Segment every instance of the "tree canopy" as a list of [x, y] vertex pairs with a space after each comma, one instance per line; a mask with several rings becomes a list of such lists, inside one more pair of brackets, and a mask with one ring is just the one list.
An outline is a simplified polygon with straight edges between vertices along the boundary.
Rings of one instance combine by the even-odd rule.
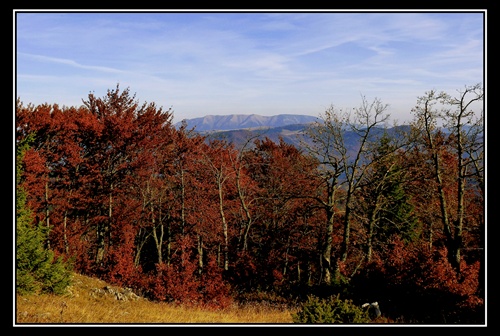
[[[417, 99], [414, 122], [405, 127], [387, 126], [386, 106], [377, 99], [370, 103], [365, 97], [353, 116], [331, 106], [304, 135], [309, 141], [302, 147], [266, 138], [249, 139], [241, 149], [226, 141], [209, 139], [187, 128], [172, 125], [173, 111], [160, 108], [153, 103], [140, 104], [128, 89], [122, 90], [118, 86], [101, 98], [91, 94], [80, 108], [54, 105], [25, 106], [19, 98], [16, 104], [17, 189], [16, 198], [17, 289], [48, 289], [58, 292], [67, 284], [68, 265], [78, 272], [130, 287], [155, 300], [202, 304], [221, 308], [252, 293], [270, 293], [295, 300], [306, 300], [308, 293], [323, 296], [342, 294], [348, 300], [360, 303], [378, 301], [390, 306], [384, 313], [397, 318], [405, 298], [423, 305], [426, 298], [433, 298], [439, 315], [407, 311], [408, 317], [423, 322], [476, 322], [484, 318], [484, 245], [485, 215], [482, 111], [472, 114], [469, 102], [482, 101], [481, 87], [476, 85], [459, 92], [458, 96], [430, 93]], [[344, 137], [348, 128], [356, 143], [356, 148], [347, 147]], [[449, 128], [437, 127], [438, 121]]]

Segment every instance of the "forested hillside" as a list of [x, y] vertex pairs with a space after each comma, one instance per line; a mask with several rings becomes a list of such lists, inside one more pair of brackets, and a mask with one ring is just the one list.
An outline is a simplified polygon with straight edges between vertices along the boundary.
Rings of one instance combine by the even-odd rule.
[[[152, 300], [195, 303], [210, 307], [225, 307], [254, 293], [278, 296], [289, 302], [305, 301], [309, 294], [321, 297], [339, 295], [358, 304], [377, 301], [385, 317], [410, 323], [453, 323], [482, 324], [485, 320], [485, 225], [483, 111], [471, 108], [483, 99], [482, 86], [465, 86], [456, 96], [431, 91], [416, 99], [412, 123], [388, 132], [386, 106], [376, 98], [372, 103], [363, 98], [359, 107], [349, 114], [332, 106], [304, 131], [308, 140], [300, 147], [278, 139], [249, 137], [238, 146], [228, 141], [208, 139], [184, 126], [179, 128], [172, 123], [173, 112], [149, 103], [139, 104], [129, 90], [112, 89], [102, 98], [89, 94], [82, 107], [61, 107], [57, 105], [25, 105], [19, 98], [16, 105], [16, 143], [33, 137], [23, 158], [20, 182], [26, 192], [26, 203], [33, 214], [33, 225], [40, 223], [50, 231], [45, 247], [72, 264], [75, 271], [127, 287]], [[353, 141], [358, 145], [354, 148], [346, 147]]]

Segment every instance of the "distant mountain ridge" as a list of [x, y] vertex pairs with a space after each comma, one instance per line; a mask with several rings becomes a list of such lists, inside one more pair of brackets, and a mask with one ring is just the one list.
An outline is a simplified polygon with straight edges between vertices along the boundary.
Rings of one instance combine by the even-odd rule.
[[[217, 116], [211, 115], [199, 118], [185, 119], [188, 129], [194, 129], [195, 132], [206, 137], [207, 143], [213, 140], [223, 140], [233, 144], [238, 149], [242, 148], [248, 144], [251, 149], [254, 140], [258, 139], [263, 140], [267, 138], [276, 143], [282, 139], [285, 143], [293, 145], [302, 150], [312, 144], [312, 140], [307, 134], [307, 130], [311, 127], [316, 127], [315, 122], [323, 123], [323, 120], [318, 117], [303, 115], [284, 114], [272, 116], [262, 116], [254, 114], [249, 115], [237, 114], [230, 115], [221, 115]], [[409, 132], [409, 126], [405, 125], [391, 127], [385, 130], [376, 126], [372, 131], [372, 136], [378, 138], [386, 131], [391, 136], [402, 136], [399, 134]], [[352, 130], [346, 129], [344, 135], [344, 140], [346, 148], [349, 153], [355, 153], [359, 145], [359, 138]], [[174, 126], [180, 127], [181, 121]], [[251, 143], [247, 143], [250, 139]]]
[[291, 144], [299, 148], [303, 145], [303, 141], [309, 142], [305, 132], [309, 126], [309, 124], [292, 124], [290, 125], [274, 127], [251, 128], [220, 131], [216, 131], [206, 132], [205, 134], [207, 141], [214, 140], [224, 140], [235, 145], [236, 148], [240, 149], [249, 139], [253, 139], [252, 142], [257, 138], [261, 140], [268, 138], [274, 142], [279, 143], [281, 137], [286, 143]]
[[[306, 124], [314, 122], [318, 120], [318, 118], [313, 116], [307, 115], [283, 114], [272, 116], [265, 116], [254, 114], [233, 114], [229, 115], [209, 115], [202, 117], [189, 119], [185, 119], [188, 129], [193, 128], [198, 132], [221, 131], [238, 130], [243, 129], [265, 127], [281, 127], [298, 124]], [[178, 126], [182, 123], [177, 123], [176, 126]]]

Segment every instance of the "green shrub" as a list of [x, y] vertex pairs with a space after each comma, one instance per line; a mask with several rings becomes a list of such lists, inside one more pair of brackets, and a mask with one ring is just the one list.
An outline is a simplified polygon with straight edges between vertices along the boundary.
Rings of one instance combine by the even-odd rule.
[[303, 304], [300, 310], [296, 313], [291, 315], [294, 323], [338, 323], [342, 324], [359, 323], [368, 323], [371, 321], [366, 310], [353, 304], [351, 300], [343, 300], [339, 299], [339, 295], [321, 299], [314, 296], [308, 296], [308, 300]]
[[71, 281], [71, 266], [60, 258], [55, 259], [54, 252], [45, 248], [44, 245], [48, 235], [48, 229], [40, 225], [34, 225], [30, 210], [26, 203], [26, 199], [27, 195], [24, 189], [20, 186], [21, 164], [24, 152], [27, 148], [26, 144], [21, 143], [18, 148], [16, 172], [16, 291], [21, 294], [42, 292], [62, 294], [69, 285]]
[[43, 246], [46, 236], [44, 228], [40, 226], [36, 227], [17, 225], [16, 260], [16, 288], [18, 292], [22, 294], [43, 292], [48, 293], [62, 294], [70, 284], [71, 280], [71, 267], [60, 258], [55, 259], [53, 251], [45, 249]]

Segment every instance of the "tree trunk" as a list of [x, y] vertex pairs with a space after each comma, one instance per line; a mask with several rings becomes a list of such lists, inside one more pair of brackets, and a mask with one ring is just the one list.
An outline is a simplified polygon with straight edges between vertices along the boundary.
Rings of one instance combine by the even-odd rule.
[[203, 246], [203, 239], [201, 235], [198, 235], [198, 243], [197, 247], [198, 251], [198, 273], [201, 274], [203, 270], [203, 251], [204, 253]]
[[[45, 184], [45, 197], [46, 205], [45, 210], [46, 226], [49, 231], [50, 228], [50, 219], [49, 200], [49, 184], [48, 179]], [[46, 243], [47, 249], [50, 249], [51, 244], [50, 243], [50, 239], [48, 234], [47, 237]]]
[[[154, 208], [153, 201], [151, 201], [150, 204], [151, 217], [151, 221], [153, 236], [157, 253], [157, 260], [158, 264], [162, 264], [163, 262], [163, 257], [162, 248], [163, 244], [164, 228], [161, 222], [160, 221], [157, 225], [154, 213]], [[157, 229], [159, 229], [159, 233], [158, 235]]]
[[105, 256], [106, 245], [106, 241], [109, 237], [110, 231], [110, 227], [112, 222], [113, 206], [113, 199], [112, 192], [109, 193], [108, 214], [108, 220], [104, 222], [99, 223], [97, 231], [97, 251], [96, 260], [97, 264], [102, 264]]
[[184, 171], [182, 167], [181, 168], [180, 172], [181, 176], [181, 231], [183, 236], [184, 234], [185, 226], [186, 222], [185, 217], [186, 219], [185, 208], [185, 190]]
[[63, 233], [64, 249], [66, 254], [69, 254], [69, 245], [67, 235], [67, 215], [68, 211], [65, 211], [64, 215], [63, 224]]
[[244, 211], [246, 219], [245, 222], [245, 226], [243, 231], [242, 244], [242, 251], [246, 251], [248, 248], [248, 236], [252, 223], [252, 217], [249, 210], [247, 205], [241, 188], [239, 176], [239, 171], [236, 179], [239, 199], [242, 207]]
[[366, 259], [368, 263], [371, 261], [372, 253], [373, 245], [372, 247], [373, 242], [374, 228], [376, 220], [377, 212], [376, 206], [375, 206], [371, 213], [369, 220], [368, 227], [367, 240], [367, 244]]
[[228, 228], [226, 219], [223, 206], [223, 187], [220, 175], [217, 182], [218, 184], [219, 206], [219, 210], [221, 218], [222, 223], [223, 235], [224, 246], [223, 247], [224, 269], [224, 270], [228, 270], [229, 261], [228, 254]]
[[333, 238], [333, 233], [334, 215], [335, 213], [333, 209], [333, 205], [327, 207], [327, 224], [325, 242], [324, 250], [322, 256], [321, 260], [323, 276], [322, 274], [322, 282], [326, 284], [330, 284], [331, 280], [331, 254]]

